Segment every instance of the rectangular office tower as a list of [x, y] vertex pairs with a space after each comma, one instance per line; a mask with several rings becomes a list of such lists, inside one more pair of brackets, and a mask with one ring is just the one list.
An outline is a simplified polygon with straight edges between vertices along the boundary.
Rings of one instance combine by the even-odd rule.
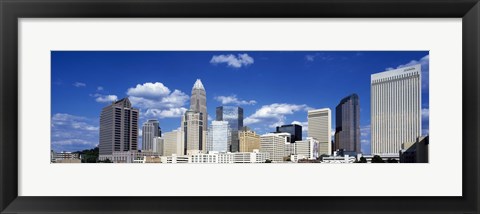
[[232, 138], [231, 131], [229, 125], [227, 121], [212, 121], [212, 122], [208, 130], [207, 137], [207, 151], [228, 152], [228, 148]]
[[112, 104], [103, 108], [100, 117], [99, 140], [99, 150], [100, 160], [103, 160], [110, 157], [114, 152], [137, 150], [138, 132], [138, 122], [139, 110], [131, 107], [132, 106], [128, 98], [126, 98], [113, 102]]
[[190, 110], [185, 112], [183, 118], [182, 116], [183, 138], [184, 150], [182, 155], [186, 155], [190, 153], [196, 153], [201, 152], [205, 149], [204, 134], [203, 113]]
[[331, 110], [328, 108], [322, 108], [324, 109], [310, 110], [308, 112], [308, 125], [309, 129], [308, 132], [308, 136], [313, 138], [319, 142], [318, 149], [318, 155], [331, 155]]
[[360, 113], [359, 98], [357, 94], [352, 94], [342, 99], [336, 107], [336, 117], [335, 140], [335, 150], [341, 150], [349, 152], [359, 153], [361, 152], [360, 135]]
[[421, 64], [411, 66], [383, 72], [377, 73], [371, 75], [371, 154], [399, 153], [403, 143], [408, 143], [415, 142], [417, 137], [421, 136]]
[[229, 151], [234, 152], [238, 152], [239, 150], [239, 144], [238, 133], [243, 127], [243, 110], [241, 107], [227, 106], [221, 106], [216, 108], [216, 120], [219, 121], [227, 121], [231, 130], [232, 139], [229, 145]]
[[155, 119], [151, 119], [149, 120], [143, 124], [142, 131], [142, 150], [147, 151], [153, 151], [154, 145], [154, 138], [162, 136], [161, 135], [161, 130], [159, 125], [159, 121]]

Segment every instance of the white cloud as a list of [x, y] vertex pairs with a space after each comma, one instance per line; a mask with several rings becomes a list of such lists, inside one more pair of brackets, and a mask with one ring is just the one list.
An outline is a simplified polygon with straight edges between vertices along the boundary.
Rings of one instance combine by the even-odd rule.
[[95, 101], [101, 103], [108, 103], [118, 100], [118, 97], [115, 95], [108, 95], [96, 94], [92, 96], [96, 97]]
[[86, 87], [86, 84], [81, 82], [75, 82], [73, 85], [73, 86], [78, 87]]
[[148, 109], [145, 114], [145, 116], [149, 117], [160, 118], [172, 118], [181, 117], [187, 110], [186, 108], [182, 107], [178, 108], [172, 108], [163, 110], [159, 109]]
[[364, 125], [366, 126], [361, 126], [360, 129], [360, 133], [362, 137], [370, 136], [370, 125]]
[[429, 109], [425, 108], [423, 108], [422, 111], [421, 115], [422, 113], [422, 119], [429, 119]]
[[254, 63], [254, 59], [250, 56], [248, 54], [244, 53], [245, 54], [239, 54], [236, 56], [232, 54], [226, 55], [214, 55], [210, 61], [211, 64], [214, 64], [227, 63], [227, 66], [237, 68], [241, 68], [242, 66], [246, 66], [250, 65]]
[[213, 98], [218, 101], [222, 104], [224, 105], [228, 104], [245, 105], [252, 105], [256, 104], [256, 101], [254, 100], [244, 100], [238, 99], [236, 95], [233, 95], [229, 96], [218, 96]]
[[98, 144], [98, 129], [99, 131], [98, 123], [98, 119], [92, 119], [84, 117], [69, 114], [61, 113], [57, 113], [52, 116], [51, 121], [51, 145], [53, 150], [58, 151], [74, 151], [86, 149], [90, 149], [94, 147]]
[[294, 121], [290, 124], [296, 124], [302, 126], [302, 132], [307, 132], [308, 130], [308, 121], [306, 122]]
[[244, 119], [244, 124], [249, 125], [262, 122], [262, 123], [269, 124], [270, 127], [276, 127], [274, 126], [285, 124], [286, 116], [293, 114], [298, 111], [308, 111], [309, 107], [305, 105], [300, 105], [281, 103], [273, 103], [275, 104], [266, 105], [262, 106], [259, 110], [258, 108], [255, 113], [251, 115]]
[[405, 64], [399, 65], [395, 68], [391, 67], [385, 69], [387, 70], [391, 70], [406, 67], [414, 65], [419, 64], [421, 65], [422, 73], [422, 88], [423, 90], [427, 90], [429, 89], [428, 84], [429, 86], [429, 55], [427, 55], [417, 60], [412, 60], [409, 62]]
[[142, 84], [138, 84], [136, 87], [127, 89], [127, 94], [133, 106], [145, 111], [144, 115], [149, 117], [166, 118], [179, 117], [184, 114], [187, 109], [184, 107], [189, 99], [189, 96], [181, 91], [176, 89], [172, 92], [169, 88], [162, 83], [158, 82], [153, 83], [149, 82]]
[[101, 86], [98, 86], [97, 89], [97, 91], [103, 91], [105, 89]]

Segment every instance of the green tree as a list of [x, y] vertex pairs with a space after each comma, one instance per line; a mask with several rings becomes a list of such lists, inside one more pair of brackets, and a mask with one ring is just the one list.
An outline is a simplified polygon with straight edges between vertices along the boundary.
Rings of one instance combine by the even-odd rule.
[[385, 163], [385, 162], [379, 155], [375, 155], [372, 159], [372, 161], [370, 162], [375, 163]]
[[366, 158], [362, 156], [358, 162], [359, 163], [367, 163], [367, 159]]
[[272, 161], [268, 159], [264, 162], [267, 163], [272, 163]]
[[394, 158], [388, 158], [387, 161], [387, 163], [398, 163], [398, 161]]

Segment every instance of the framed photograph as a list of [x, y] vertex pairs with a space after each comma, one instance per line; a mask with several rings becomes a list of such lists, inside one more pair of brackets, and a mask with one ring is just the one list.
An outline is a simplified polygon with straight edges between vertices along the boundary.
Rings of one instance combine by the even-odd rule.
[[478, 169], [479, 159], [478, 134], [479, 32], [480, 6], [477, 0], [461, 1], [426, 0], [406, 1], [296, 1], [286, 0], [264, 1], [162, 1], [112, 1], [66, 0], [0, 1], [1, 24], [0, 169], [0, 213], [66, 213], [143, 212], [300, 213], [477, 213], [479, 201]]

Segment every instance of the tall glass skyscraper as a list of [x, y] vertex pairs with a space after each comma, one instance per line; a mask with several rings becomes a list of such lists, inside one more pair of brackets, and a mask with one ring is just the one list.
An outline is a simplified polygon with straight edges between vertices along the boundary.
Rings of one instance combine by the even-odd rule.
[[229, 125], [227, 121], [212, 121], [207, 134], [207, 151], [229, 152], [229, 146], [231, 143], [231, 133]]
[[153, 151], [154, 145], [154, 139], [155, 137], [159, 137], [161, 136], [161, 132], [159, 124], [159, 121], [155, 119], [151, 119], [149, 120], [143, 124], [142, 131], [142, 150], [149, 151]]
[[219, 121], [227, 121], [231, 130], [232, 137], [231, 144], [230, 146], [229, 144], [229, 151], [234, 152], [238, 152], [239, 150], [239, 146], [238, 131], [240, 131], [243, 127], [243, 110], [241, 107], [227, 106], [221, 106], [216, 108], [216, 120]]
[[132, 107], [128, 97], [114, 102], [110, 105], [103, 108], [100, 117], [99, 140], [99, 151], [100, 159], [103, 160], [109, 155], [111, 156], [114, 152], [137, 150], [138, 138], [138, 122], [139, 110]]
[[352, 94], [342, 99], [336, 107], [336, 113], [335, 144], [335, 150], [343, 149], [343, 151], [361, 153], [360, 134], [360, 113], [359, 98], [357, 94]]
[[421, 136], [421, 76], [421, 64], [373, 74], [371, 76], [371, 154], [380, 154], [391, 153], [398, 154], [404, 143], [415, 143], [417, 138]]

